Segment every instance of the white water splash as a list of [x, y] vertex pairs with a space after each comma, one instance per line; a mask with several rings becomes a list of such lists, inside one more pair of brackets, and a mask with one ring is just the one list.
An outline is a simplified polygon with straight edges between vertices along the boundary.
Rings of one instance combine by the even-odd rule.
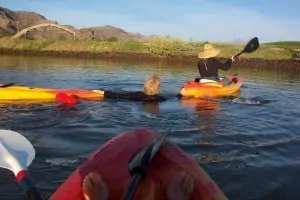
[[262, 104], [261, 101], [257, 100], [248, 99], [244, 98], [235, 98], [230, 101], [233, 103], [241, 104], [256, 105], [260, 105]]
[[75, 159], [61, 158], [54, 158], [52, 159], [47, 159], [46, 162], [56, 166], [69, 166], [74, 165], [74, 164], [79, 162], [80, 161]]

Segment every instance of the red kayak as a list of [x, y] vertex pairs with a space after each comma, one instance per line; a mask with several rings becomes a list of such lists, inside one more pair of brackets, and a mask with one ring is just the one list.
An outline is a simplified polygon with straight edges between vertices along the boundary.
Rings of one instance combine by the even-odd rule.
[[[58, 189], [49, 200], [84, 200], [81, 186], [84, 178], [89, 172], [98, 172], [103, 178], [109, 190], [109, 200], [120, 200], [124, 194], [132, 176], [131, 175], [128, 168], [128, 163], [134, 154], [160, 136], [157, 132], [142, 129], [124, 132], [118, 135], [103, 145], [97, 150], [72, 173], [69, 177]], [[223, 200], [227, 199], [221, 190], [216, 184], [199, 165], [196, 161], [183, 152], [179, 147], [170, 141], [166, 141], [149, 165], [147, 172], [147, 177], [141, 183], [137, 190], [133, 199], [138, 200], [145, 198], [145, 192], [149, 187], [143, 187], [143, 184], [152, 180], [155, 186], [155, 199], [166, 199], [166, 195], [167, 187], [171, 178], [183, 171], [190, 175], [194, 180], [194, 188], [191, 199], [196, 200], [202, 199], [217, 200]]]

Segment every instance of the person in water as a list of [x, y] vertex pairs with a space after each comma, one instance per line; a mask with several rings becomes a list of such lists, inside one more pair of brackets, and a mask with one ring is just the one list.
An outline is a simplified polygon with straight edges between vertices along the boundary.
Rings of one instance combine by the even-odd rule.
[[[166, 192], [167, 200], [186, 200], [190, 199], [190, 197], [194, 189], [194, 183], [193, 179], [189, 175], [184, 172], [182, 172], [173, 177], [173, 178], [168, 185], [168, 188]], [[101, 176], [101, 175], [95, 172], [90, 172], [84, 179], [82, 184], [82, 188], [83, 194], [85, 200], [107, 200], [109, 196], [109, 190]], [[145, 195], [145, 199], [154, 200], [154, 193], [154, 187], [149, 187], [150, 192], [152, 192], [153, 194], [147, 195]], [[154, 186], [153, 183], [152, 186]]]
[[220, 49], [216, 48], [212, 44], [206, 43], [205, 45], [204, 43], [203, 51], [199, 52], [198, 55], [199, 60], [198, 63], [198, 71], [199, 69], [200, 78], [196, 78], [195, 81], [198, 82], [209, 82], [220, 81], [218, 73], [219, 68], [220, 69], [225, 71], [229, 70], [234, 60], [234, 56], [233, 56], [224, 63], [215, 58], [220, 52]]
[[159, 77], [155, 75], [150, 77], [145, 81], [144, 86], [144, 91], [133, 91], [135, 92], [127, 91], [114, 91], [104, 90], [104, 98], [121, 99], [125, 99], [137, 101], [150, 102], [156, 102], [163, 101], [167, 100], [163, 97], [159, 95], [160, 89], [160, 84], [161, 82]]

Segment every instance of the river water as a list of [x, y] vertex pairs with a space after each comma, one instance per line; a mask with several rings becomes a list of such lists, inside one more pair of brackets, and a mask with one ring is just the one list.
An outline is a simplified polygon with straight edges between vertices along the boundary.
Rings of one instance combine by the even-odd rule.
[[[275, 66], [266, 70], [254, 68], [250, 66], [234, 67], [227, 72], [219, 72], [223, 75], [240, 74], [244, 80], [240, 96], [235, 98], [200, 100], [180, 100], [173, 96], [177, 94], [182, 83], [187, 80], [193, 78], [197, 75], [197, 66], [180, 64], [170, 64], [159, 62], [148, 63], [128, 61], [64, 59], [53, 58], [0, 56], [0, 83], [7, 83], [13, 82], [17, 84], [53, 88], [67, 88], [74, 87], [88, 89], [106, 88], [105, 89], [139, 90], [143, 88], [143, 82], [149, 75], [156, 74], [162, 78], [161, 93], [171, 97], [168, 101], [157, 104], [145, 104], [138, 102], [111, 100], [93, 101], [80, 101], [75, 107], [64, 107], [55, 102], [36, 104], [0, 104], [0, 129], [12, 129], [25, 135], [31, 142], [36, 150], [36, 157], [29, 170], [43, 194], [49, 197], [78, 165], [93, 151], [105, 142], [122, 131], [138, 128], [147, 128], [156, 130], [162, 133], [171, 132], [169, 138], [191, 156], [196, 159], [230, 199], [300, 199], [300, 192], [298, 185], [300, 178], [300, 87], [299, 74], [284, 72]], [[24, 199], [22, 190], [8, 170], [0, 169], [0, 199]]]

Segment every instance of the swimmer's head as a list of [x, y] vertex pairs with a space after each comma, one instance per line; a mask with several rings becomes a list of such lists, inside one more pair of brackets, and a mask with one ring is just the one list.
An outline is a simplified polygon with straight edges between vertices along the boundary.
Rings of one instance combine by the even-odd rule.
[[145, 81], [144, 86], [144, 93], [147, 95], [157, 95], [160, 91], [160, 82], [161, 82], [159, 77], [155, 75], [150, 77]]

